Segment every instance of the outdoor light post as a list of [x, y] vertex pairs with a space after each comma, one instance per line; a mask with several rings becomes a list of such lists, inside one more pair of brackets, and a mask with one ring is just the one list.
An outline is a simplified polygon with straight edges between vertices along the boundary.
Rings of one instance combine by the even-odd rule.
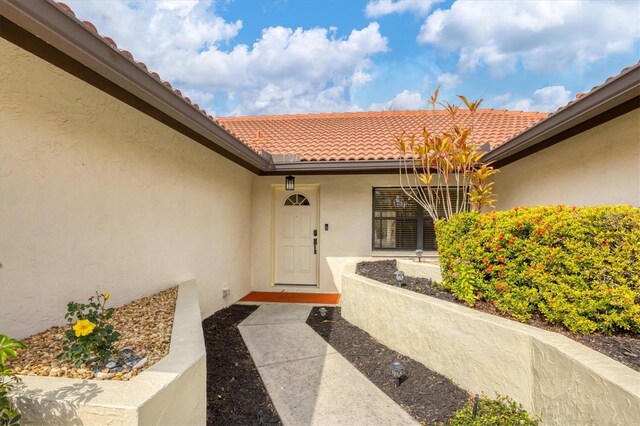
[[285, 179], [285, 190], [290, 191], [294, 191], [295, 189], [295, 177], [291, 175], [287, 175]]
[[401, 287], [405, 276], [404, 272], [400, 270], [396, 270], [398, 271], [394, 272], [395, 277], [398, 283], [398, 286]]
[[416, 248], [415, 253], [418, 259], [418, 262], [421, 262], [421, 258], [423, 255], [423, 250], [421, 249], [417, 249]]
[[475, 418], [477, 415], [479, 400], [479, 395], [476, 394], [474, 398], [473, 408], [472, 413], [473, 417]]
[[397, 388], [400, 384], [400, 379], [404, 373], [404, 369], [405, 369], [403, 365], [396, 361], [392, 363], [390, 367], [392, 375], [396, 386]]
[[322, 317], [325, 317], [327, 313], [327, 309], [325, 307], [321, 307], [320, 309], [319, 307], [319, 312]]

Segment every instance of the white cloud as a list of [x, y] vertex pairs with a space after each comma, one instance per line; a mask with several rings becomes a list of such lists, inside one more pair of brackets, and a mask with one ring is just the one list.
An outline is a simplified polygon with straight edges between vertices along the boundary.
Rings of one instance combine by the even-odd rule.
[[363, 86], [373, 79], [368, 71], [373, 55], [387, 50], [387, 39], [380, 34], [378, 23], [373, 22], [363, 29], [354, 29], [347, 37], [337, 37], [335, 28], [314, 28], [310, 29], [277, 27], [264, 28], [260, 37], [251, 45], [239, 44], [233, 45], [233, 39], [242, 29], [242, 21], [228, 22], [215, 14], [212, 1], [174, 1], [152, 2], [88, 1], [70, 0], [70, 5], [79, 17], [90, 20], [97, 26], [100, 32], [113, 38], [120, 47], [131, 51], [136, 58], [198, 102], [209, 111], [213, 97], [221, 93], [239, 102], [232, 114], [261, 114], [347, 110], [351, 108], [348, 99], [353, 87]]
[[640, 3], [636, 1], [623, 1], [617, 2], [543, 1], [457, 1], [448, 9], [440, 9], [433, 12], [422, 25], [418, 38], [420, 43], [428, 43], [445, 50], [459, 52], [459, 65], [461, 69], [473, 70], [479, 66], [487, 66], [494, 75], [498, 76], [515, 71], [519, 62], [529, 70], [555, 72], [572, 65], [583, 65], [605, 58], [609, 55], [629, 50], [640, 37], [640, 26], [637, 21], [640, 14]]
[[367, 17], [379, 17], [395, 13], [400, 13], [411, 12], [423, 16], [427, 14], [434, 4], [442, 0], [370, 0], [366, 6], [365, 13]]
[[492, 99], [493, 103], [498, 104], [503, 104], [510, 100], [512, 98], [512, 94], [509, 92], [494, 96]]
[[461, 78], [456, 74], [448, 73], [444, 73], [439, 75], [437, 79], [438, 82], [445, 90], [457, 87], [461, 82]]
[[[571, 92], [563, 86], [549, 86], [536, 90], [531, 98], [523, 99], [519, 99], [503, 104], [503, 108], [514, 110], [528, 111], [549, 112], [554, 112], [557, 108], [566, 104], [572, 99]], [[507, 99], [511, 97], [511, 94], [505, 94], [508, 95]]]
[[393, 110], [417, 110], [425, 108], [425, 102], [419, 92], [404, 90], [396, 95], [394, 98], [386, 102], [380, 103], [372, 103], [369, 108], [369, 110], [378, 110], [382, 111]]

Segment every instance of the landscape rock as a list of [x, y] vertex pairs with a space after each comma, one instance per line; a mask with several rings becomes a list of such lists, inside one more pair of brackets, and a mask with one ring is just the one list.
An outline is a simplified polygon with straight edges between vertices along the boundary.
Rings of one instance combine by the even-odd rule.
[[[53, 327], [45, 331], [26, 338], [22, 342], [27, 345], [27, 349], [18, 352], [18, 357], [7, 362], [12, 371], [22, 375], [94, 379], [129, 380], [167, 355], [169, 351], [173, 321], [178, 288], [174, 287], [149, 297], [142, 298], [116, 308], [112, 318], [109, 322], [121, 335], [115, 346], [118, 350], [129, 349], [130, 356], [143, 357], [133, 365], [136, 370], [118, 376], [111, 369], [119, 367], [112, 361], [104, 365], [94, 360], [89, 361], [88, 365], [82, 365], [76, 368], [71, 360], [58, 360], [57, 358], [66, 342], [65, 331], [68, 327]], [[131, 367], [125, 366], [125, 370]]]

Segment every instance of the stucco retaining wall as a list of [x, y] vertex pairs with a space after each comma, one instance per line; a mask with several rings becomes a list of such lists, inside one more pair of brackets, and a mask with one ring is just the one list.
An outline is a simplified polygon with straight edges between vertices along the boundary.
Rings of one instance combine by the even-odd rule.
[[22, 376], [23, 383], [13, 390], [12, 396], [23, 415], [22, 424], [29, 425], [136, 425], [204, 425], [206, 421], [206, 359], [197, 290], [195, 281], [189, 281], [179, 286], [169, 354], [158, 362], [128, 382], [90, 380], [29, 376]]
[[439, 283], [442, 282], [442, 276], [439, 264], [435, 261], [431, 260], [427, 261], [423, 259], [420, 263], [414, 260], [397, 259], [397, 268], [409, 276], [429, 279]]
[[640, 425], [640, 373], [625, 366], [564, 336], [427, 296], [384, 284], [350, 273], [342, 275], [342, 313], [345, 319], [366, 331], [387, 346], [422, 363], [428, 367], [448, 377], [471, 393], [484, 392], [491, 396], [496, 392], [512, 397], [528, 410], [541, 416], [546, 425]]

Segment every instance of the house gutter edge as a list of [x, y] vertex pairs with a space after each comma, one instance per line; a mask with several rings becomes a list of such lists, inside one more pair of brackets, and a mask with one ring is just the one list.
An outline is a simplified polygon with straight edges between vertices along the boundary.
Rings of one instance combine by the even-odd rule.
[[[544, 119], [484, 156], [483, 160], [492, 162], [502, 166], [529, 155], [516, 156], [526, 150], [530, 149], [555, 137], [557, 139], [539, 149], [543, 149], [549, 146], [597, 125], [602, 124], [603, 120], [595, 120], [598, 116], [617, 109], [617, 113], [612, 114], [606, 121], [636, 108], [640, 107], [640, 65], [637, 64], [620, 76], [589, 93], [583, 98]], [[583, 127], [580, 131], [571, 133], [570, 130], [579, 126]], [[591, 126], [586, 125], [591, 119], [595, 124]]]
[[127, 58], [112, 47], [98, 34], [89, 29], [78, 19], [65, 12], [51, 0], [39, 1], [0, 0], [0, 16], [44, 41], [67, 56], [89, 68], [151, 106], [168, 115], [228, 153], [233, 161], [257, 174], [270, 168], [268, 161], [197, 109], [188, 103], [157, 79], [138, 66], [135, 61]]

